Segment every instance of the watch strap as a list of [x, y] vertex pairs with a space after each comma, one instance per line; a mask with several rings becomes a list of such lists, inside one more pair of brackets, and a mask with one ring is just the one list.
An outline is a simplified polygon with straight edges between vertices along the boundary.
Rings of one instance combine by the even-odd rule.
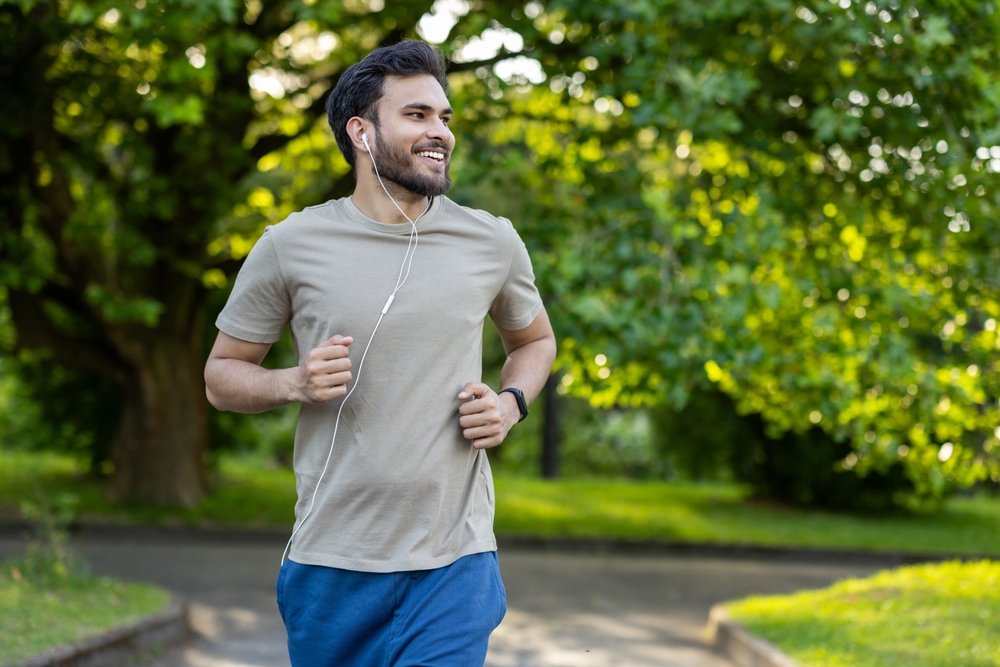
[[527, 404], [521, 389], [510, 387], [501, 390], [499, 393], [503, 393], [507, 392], [513, 394], [515, 398], [521, 415], [518, 424], [528, 416], [528, 411]]

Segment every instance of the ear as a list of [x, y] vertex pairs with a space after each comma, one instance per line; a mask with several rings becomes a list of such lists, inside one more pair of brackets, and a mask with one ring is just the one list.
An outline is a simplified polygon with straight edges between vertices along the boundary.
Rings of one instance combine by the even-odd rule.
[[[356, 154], [367, 153], [369, 152], [362, 139], [362, 135], [366, 133], [365, 123], [363, 119], [355, 115], [347, 121], [346, 128], [347, 132], [355, 148]], [[373, 142], [373, 138], [370, 134], [368, 137], [369, 142]]]

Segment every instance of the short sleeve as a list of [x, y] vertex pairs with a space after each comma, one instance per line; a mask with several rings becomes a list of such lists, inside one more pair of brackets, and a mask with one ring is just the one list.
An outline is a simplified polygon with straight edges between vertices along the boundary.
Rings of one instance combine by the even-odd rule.
[[542, 301], [534, 282], [534, 276], [529, 255], [523, 242], [511, 225], [510, 230], [513, 237], [512, 258], [506, 279], [494, 300], [489, 311], [490, 316], [496, 325], [504, 329], [513, 331], [522, 329], [529, 326], [542, 309]]
[[216, 320], [216, 325], [220, 331], [241, 340], [256, 343], [272, 343], [278, 340], [291, 315], [291, 299], [285, 284], [269, 227], [254, 246], [244, 262], [226, 305]]

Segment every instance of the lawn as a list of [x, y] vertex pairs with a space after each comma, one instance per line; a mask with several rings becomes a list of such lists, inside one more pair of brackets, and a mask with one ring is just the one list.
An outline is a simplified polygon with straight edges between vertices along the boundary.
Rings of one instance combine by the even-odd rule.
[[911, 667], [997, 667], [1000, 663], [1000, 563], [984, 561], [972, 563], [946, 563], [902, 568], [863, 579], [846, 580], [820, 591], [807, 591], [785, 596], [754, 597], [726, 605], [731, 616], [754, 634], [770, 641], [803, 665], [811, 667], [883, 667], [890, 664]]
[[[743, 490], [736, 486], [679, 484], [609, 480], [541, 480], [501, 476], [496, 478], [496, 529], [499, 534], [552, 537], [587, 537], [641, 540], [873, 550], [962, 555], [1000, 555], [1000, 499], [982, 496], [951, 499], [942, 509], [930, 513], [869, 516], [797, 510], [750, 501]], [[20, 501], [68, 491], [79, 497], [78, 516], [85, 520], [188, 525], [226, 525], [290, 528], [295, 495], [293, 474], [288, 469], [270, 467], [259, 457], [223, 457], [218, 467], [215, 486], [208, 499], [193, 509], [177, 509], [144, 505], [117, 507], [102, 496], [100, 483], [85, 476], [79, 463], [65, 456], [0, 451], [0, 516], [16, 518]]]
[[750, 501], [742, 490], [735, 487], [601, 480], [547, 482], [542, 480], [498, 478], [496, 532], [506, 535], [569, 536], [773, 546], [787, 546], [944, 554], [1000, 555], [1000, 499], [982, 496], [954, 498], [939, 510], [924, 514], [901, 514], [874, 516], [800, 510]]
[[290, 527], [294, 519], [293, 508], [296, 499], [293, 473], [287, 468], [268, 466], [261, 457], [224, 457], [220, 461], [210, 496], [197, 507], [188, 509], [139, 504], [119, 506], [104, 497], [101, 482], [86, 476], [83, 462], [73, 457], [46, 452], [38, 453], [4, 451], [0, 448], [0, 517], [13, 518], [19, 516], [20, 503], [26, 500], [32, 501], [66, 492], [74, 494], [78, 498], [77, 515], [80, 520], [171, 525], [211, 526], [221, 524], [254, 527]]
[[75, 573], [58, 580], [51, 578], [36, 580], [22, 573], [15, 563], [0, 563], [0, 663], [15, 664], [60, 644], [72, 643], [160, 612], [164, 609], [169, 598], [169, 592], [152, 585], [120, 582], [112, 579]]

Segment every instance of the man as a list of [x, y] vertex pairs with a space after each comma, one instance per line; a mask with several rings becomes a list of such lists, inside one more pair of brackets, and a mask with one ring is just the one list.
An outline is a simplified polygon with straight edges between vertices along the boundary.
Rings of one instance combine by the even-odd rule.
[[[375, 51], [345, 72], [328, 100], [328, 116], [340, 149], [356, 171], [356, 189], [351, 197], [311, 207], [266, 230], [246, 260], [217, 324], [220, 332], [206, 366], [206, 392], [212, 404], [223, 411], [258, 412], [292, 402], [302, 403], [293, 454], [298, 496], [295, 529], [277, 583], [278, 604], [288, 631], [290, 656], [295, 667], [370, 665], [465, 667], [484, 664], [488, 638], [507, 610], [492, 528], [494, 501], [492, 478], [485, 450], [500, 444], [544, 384], [555, 356], [555, 339], [534, 283], [527, 252], [509, 221], [456, 205], [444, 196], [450, 186], [449, 166], [454, 144], [443, 62], [434, 50], [422, 42], [408, 41]], [[497, 391], [481, 382], [481, 330], [487, 314], [495, 321], [508, 355]], [[261, 359], [290, 322], [299, 367], [275, 370], [261, 369]]]

